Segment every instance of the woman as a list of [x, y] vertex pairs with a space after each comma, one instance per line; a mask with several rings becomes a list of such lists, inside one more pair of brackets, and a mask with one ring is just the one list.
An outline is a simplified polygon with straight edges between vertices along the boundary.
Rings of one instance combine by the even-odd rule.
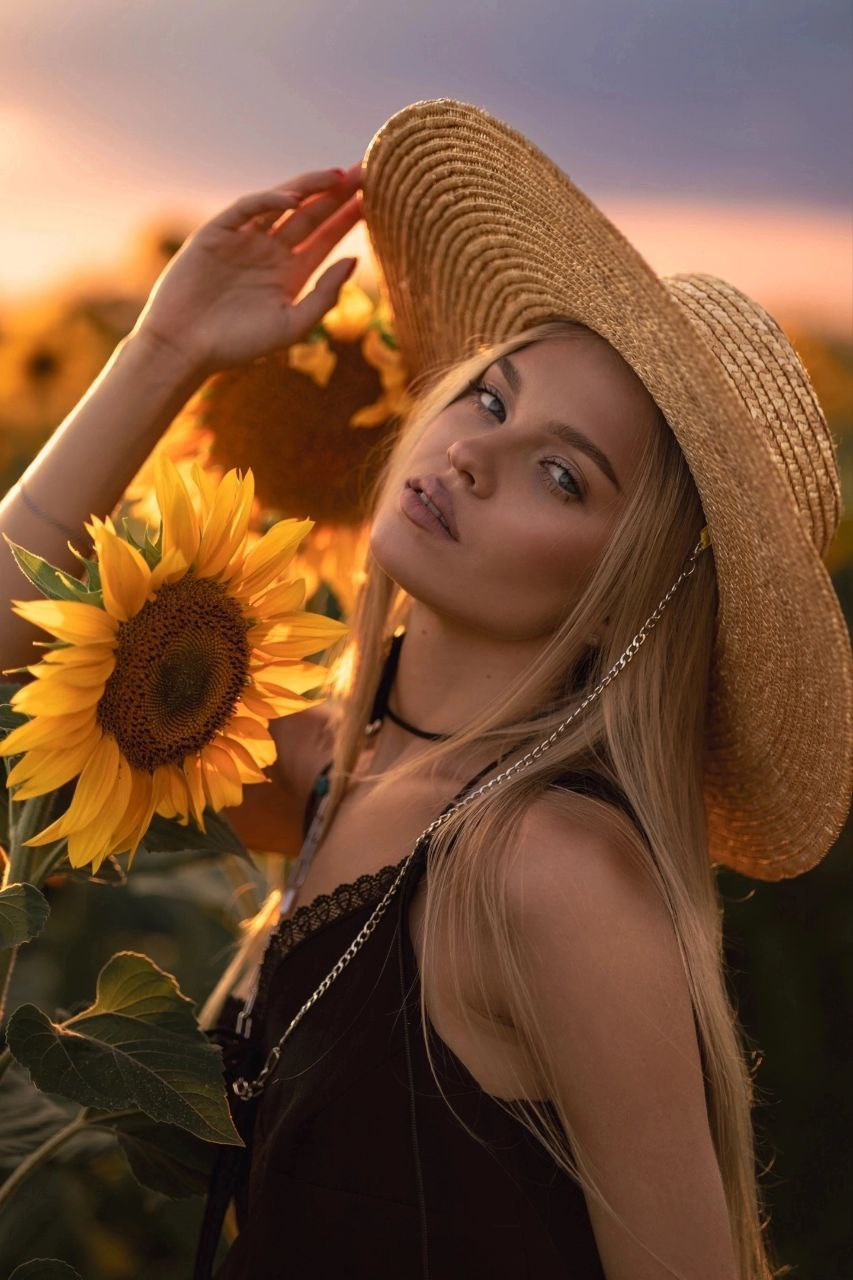
[[[235, 1192], [239, 1235], [214, 1274], [221, 1280], [306, 1269], [313, 1277], [550, 1276], [766, 1280], [774, 1271], [763, 1237], [750, 1122], [751, 1081], [722, 969], [715, 862], [767, 879], [805, 871], [829, 849], [849, 804], [851, 679], [849, 643], [821, 560], [839, 518], [838, 476], [831, 442], [801, 363], [767, 314], [731, 287], [698, 275], [661, 283], [602, 216], [527, 140], [477, 108], [443, 99], [405, 107], [374, 135], [364, 162], [331, 189], [328, 174], [309, 174], [240, 201], [198, 230], [158, 282], [134, 332], [2, 509], [10, 536], [54, 559], [46, 517], [78, 529], [90, 509], [109, 508], [179, 404], [206, 374], [297, 341], [332, 304], [344, 275], [336, 263], [295, 307], [289, 301], [363, 209], [383, 271], [402, 348], [424, 383], [376, 483], [367, 571], [339, 668], [338, 697], [276, 725], [276, 800], [255, 787], [233, 821], [246, 834], [305, 806], [306, 841], [278, 923], [260, 918], [214, 994], [234, 1113], [248, 1149], [224, 1154], [211, 1185], [195, 1275], [209, 1274], [225, 1202]], [[108, 432], [118, 408], [132, 423], [132, 448]], [[73, 455], [80, 484], [51, 488]], [[810, 809], [791, 804], [795, 780], [807, 780]]]

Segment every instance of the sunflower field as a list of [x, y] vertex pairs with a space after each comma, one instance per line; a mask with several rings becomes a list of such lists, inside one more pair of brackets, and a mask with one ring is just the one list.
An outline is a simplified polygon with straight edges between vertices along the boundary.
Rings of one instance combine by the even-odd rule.
[[[7, 537], [0, 546], [41, 597], [15, 602], [14, 611], [45, 634], [30, 665], [0, 674], [0, 1019], [0, 1268], [3, 1276], [130, 1280], [156, 1269], [162, 1280], [184, 1280], [190, 1273], [211, 1163], [218, 1147], [242, 1145], [230, 1116], [218, 1050], [205, 1033], [204, 1005], [246, 924], [281, 887], [297, 847], [248, 848], [228, 819], [249, 786], [264, 785], [277, 751], [270, 723], [323, 701], [327, 652], [347, 633], [366, 545], [365, 488], [405, 406], [407, 381], [388, 314], [374, 290], [347, 281], [337, 305], [305, 340], [281, 354], [210, 378], [173, 421], [112, 512], [93, 513], [85, 527], [91, 546], [73, 577]], [[843, 1252], [847, 1230], [825, 1188], [843, 1174], [847, 1155], [838, 1118], [847, 1108], [849, 1067], [842, 1059], [853, 981], [848, 910], [848, 834], [812, 873], [790, 882], [758, 883], [720, 871], [729, 966], [737, 976], [739, 1010], [755, 1048], [758, 1134], [777, 1251], [807, 1276]], [[57, 297], [0, 313], [0, 494], [13, 484], [91, 384], [146, 300], [119, 281], [111, 294]], [[853, 346], [786, 325], [814, 383], [838, 444], [845, 494], [853, 494]], [[853, 519], [844, 515], [828, 564], [848, 615], [853, 617]], [[157, 236], [151, 279], [183, 238], [175, 229]], [[305, 409], [299, 431], [289, 430], [287, 406], [297, 394]], [[281, 398], [276, 433], [268, 431], [270, 396]], [[306, 414], [316, 447], [303, 449]]]

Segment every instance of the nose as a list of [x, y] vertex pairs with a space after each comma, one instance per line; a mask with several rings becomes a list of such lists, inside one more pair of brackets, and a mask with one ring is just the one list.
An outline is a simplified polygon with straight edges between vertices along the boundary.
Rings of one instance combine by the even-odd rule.
[[495, 469], [488, 443], [481, 435], [460, 438], [447, 448], [447, 457], [452, 468], [463, 476], [467, 485], [473, 490], [476, 496], [487, 497], [493, 491], [495, 480]]

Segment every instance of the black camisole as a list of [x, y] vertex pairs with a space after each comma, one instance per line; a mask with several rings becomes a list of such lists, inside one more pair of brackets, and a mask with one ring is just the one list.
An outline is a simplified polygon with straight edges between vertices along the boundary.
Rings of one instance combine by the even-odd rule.
[[[342, 955], [395, 880], [406, 858], [344, 884], [297, 909], [272, 932], [263, 961], [248, 1043], [234, 1031], [242, 1001], [229, 995], [212, 1036], [222, 1046], [231, 1113], [247, 1148], [220, 1147], [210, 1180], [192, 1280], [274, 1280], [300, 1274], [315, 1280], [581, 1280], [605, 1280], [583, 1192], [514, 1116], [483, 1088], [429, 1023], [427, 1030], [435, 1068], [452, 1110], [437, 1088], [424, 1047], [420, 1023], [418, 966], [408, 927], [407, 906], [428, 861], [429, 839], [420, 842], [393, 899], [365, 943], [290, 1034], [261, 1094], [246, 1103], [232, 1095], [229, 1082], [238, 1074], [252, 1080], [296, 1013]], [[558, 784], [600, 796], [637, 818], [622, 791], [596, 772], [576, 771], [558, 777]], [[233, 1195], [238, 1235], [214, 1271], [213, 1264], [223, 1213]], [[381, 715], [400, 648], [396, 642], [373, 708]], [[445, 812], [500, 764], [494, 760], [466, 783], [441, 812]], [[319, 773], [304, 817], [307, 832], [331, 762]], [[454, 1112], [479, 1136], [471, 1137]]]
[[[406, 906], [425, 867], [427, 842], [422, 842], [391, 904], [360, 951], [291, 1033], [261, 1095], [246, 1104], [230, 1095], [231, 1111], [248, 1149], [226, 1149], [242, 1159], [233, 1194], [239, 1234], [215, 1272], [207, 1271], [216, 1242], [201, 1236], [195, 1280], [212, 1273], [216, 1280], [274, 1280], [297, 1273], [319, 1280], [504, 1280], [603, 1280], [604, 1276], [583, 1192], [520, 1123], [488, 1095], [430, 1024], [427, 1031], [439, 1080], [454, 1109], [484, 1142], [466, 1132], [437, 1090], [426, 1056], [419, 1021], [417, 961], [407, 925]], [[277, 927], [267, 948], [253, 1017], [254, 1076], [294, 1015], [345, 950], [396, 877], [404, 858], [302, 905]], [[599, 775], [573, 772], [560, 782], [628, 805]], [[232, 1033], [242, 1001], [228, 996], [217, 1031]], [[328, 767], [319, 775], [305, 818], [306, 831]], [[480, 781], [493, 764], [466, 783], [447, 808]], [[406, 1003], [409, 1035], [402, 1023]]]

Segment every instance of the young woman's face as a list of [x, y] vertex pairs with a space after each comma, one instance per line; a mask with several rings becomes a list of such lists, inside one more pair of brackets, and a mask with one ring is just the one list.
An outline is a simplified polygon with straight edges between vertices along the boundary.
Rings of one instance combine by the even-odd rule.
[[498, 358], [477, 380], [478, 390], [466, 390], [431, 422], [406, 463], [406, 476], [418, 479], [441, 508], [452, 503], [451, 523], [459, 537], [453, 538], [429, 517], [418, 522], [422, 502], [411, 489], [388, 494], [378, 506], [371, 529], [371, 550], [384, 570], [414, 598], [457, 623], [509, 639], [531, 639], [551, 633], [571, 607], [631, 491], [633, 471], [649, 432], [660, 429], [653, 400], [630, 366], [598, 335], [584, 333], [542, 340]]

